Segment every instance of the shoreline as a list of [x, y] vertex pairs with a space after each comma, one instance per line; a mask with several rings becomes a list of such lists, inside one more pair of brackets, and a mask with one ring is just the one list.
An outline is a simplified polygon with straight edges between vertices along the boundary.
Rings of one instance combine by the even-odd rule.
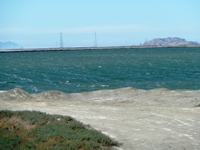
[[[91, 91], [76, 93], [67, 93], [62, 91], [54, 90], [49, 90], [37, 93], [30, 93], [20, 88], [15, 88], [8, 90], [1, 90], [0, 93], [0, 100], [6, 101], [9, 100], [15, 101], [16, 100], [27, 100], [27, 99], [35, 101], [36, 100], [64, 100], [73, 101], [96, 102], [111, 103], [109, 102], [120, 103], [134, 103], [135, 107], [136, 105], [143, 106], [160, 106], [166, 107], [170, 106], [177, 107], [194, 108], [199, 106], [200, 104], [200, 90], [171, 90], [164, 88], [159, 88], [148, 90], [132, 88], [133, 87], [124, 87], [126, 88], [111, 89], [107, 89], [101, 90]], [[155, 101], [150, 105], [148, 101], [148, 97], [152, 98], [154, 98], [150, 100]], [[181, 94], [181, 101], [176, 101], [178, 100], [176, 99], [180, 97]]]
[[142, 46], [110, 46], [94, 47], [66, 47], [60, 48], [56, 47], [48, 48], [29, 48], [13, 49], [0, 49], [0, 53], [4, 53], [19, 52], [40, 52], [57, 51], [74, 51], [91, 50], [110, 50], [127, 49], [144, 49], [161, 48], [200, 48], [200, 45], [188, 45], [172, 46], [144, 46], [140, 45]]
[[55, 91], [55, 92], [67, 94], [71, 95], [76, 94], [94, 93], [95, 93], [107, 91], [119, 91], [125, 89], [131, 89], [137, 91], [143, 91], [147, 92], [154, 91], [166, 91], [171, 92], [169, 91], [182, 92], [189, 91], [193, 92], [200, 91], [200, 89], [170, 89], [163, 87], [148, 89], [137, 88], [129, 86], [126, 87], [112, 88], [99, 89], [88, 91], [89, 90], [85, 91], [69, 92], [62, 90], [53, 89], [41, 91], [36, 92], [32, 92], [28, 91], [22, 87], [16, 87], [9, 89], [4, 89], [6, 90], [0, 89], [0, 94], [3, 93], [4, 93], [15, 90], [15, 89], [19, 90], [18, 89], [23, 91], [31, 95], [38, 95], [42, 93], [47, 93], [51, 92], [50, 93]]

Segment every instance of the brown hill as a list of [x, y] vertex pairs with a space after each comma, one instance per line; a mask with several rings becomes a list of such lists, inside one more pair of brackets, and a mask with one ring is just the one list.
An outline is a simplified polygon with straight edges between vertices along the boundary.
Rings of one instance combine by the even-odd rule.
[[142, 45], [147, 46], [193, 46], [200, 45], [200, 43], [191, 41], [187, 41], [184, 39], [183, 39], [176, 37], [170, 37], [168, 38], [159, 38], [153, 39], [149, 41], [147, 41]]

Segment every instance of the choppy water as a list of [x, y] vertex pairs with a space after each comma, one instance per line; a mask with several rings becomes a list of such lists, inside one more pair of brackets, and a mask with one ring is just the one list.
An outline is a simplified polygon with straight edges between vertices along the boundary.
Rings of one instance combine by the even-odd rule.
[[102, 89], [113, 89], [130, 86], [135, 88], [144, 89], [162, 88], [175, 89], [200, 89], [200, 48], [157, 48], [155, 49], [131, 49], [109, 50], [97, 50], [50, 52], [34, 52], [12, 53], [0, 53], [0, 90], [6, 90], [19, 87], [31, 93], [36, 93], [48, 90], [59, 90], [70, 93], [75, 92], [92, 91]]

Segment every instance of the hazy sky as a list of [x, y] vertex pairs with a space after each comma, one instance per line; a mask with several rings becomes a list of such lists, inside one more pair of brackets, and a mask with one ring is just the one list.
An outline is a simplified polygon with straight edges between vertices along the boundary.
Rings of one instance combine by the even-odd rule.
[[200, 0], [0, 0], [0, 42], [13, 41], [25, 47], [55, 47], [60, 45], [60, 33], [62, 31], [64, 47], [81, 46], [94, 46], [95, 42], [95, 31], [97, 36], [97, 42], [98, 46], [127, 45], [138, 45], [146, 40], [159, 37], [179, 37], [184, 38], [189, 41], [195, 41], [200, 42]]

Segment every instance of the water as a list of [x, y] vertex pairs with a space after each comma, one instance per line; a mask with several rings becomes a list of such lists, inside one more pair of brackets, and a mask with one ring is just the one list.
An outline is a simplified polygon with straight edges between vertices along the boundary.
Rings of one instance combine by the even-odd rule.
[[153, 49], [130, 49], [108, 50], [87, 50], [83, 51], [37, 52], [9, 53], [0, 53], [0, 90], [8, 90], [17, 87], [21, 88], [31, 93], [36, 93], [49, 90], [60, 90], [69, 93], [89, 91], [104, 89], [115, 89], [123, 87], [132, 87], [140, 89], [169, 88], [167, 89], [189, 89], [193, 90], [200, 89], [200, 48], [159, 48]]

